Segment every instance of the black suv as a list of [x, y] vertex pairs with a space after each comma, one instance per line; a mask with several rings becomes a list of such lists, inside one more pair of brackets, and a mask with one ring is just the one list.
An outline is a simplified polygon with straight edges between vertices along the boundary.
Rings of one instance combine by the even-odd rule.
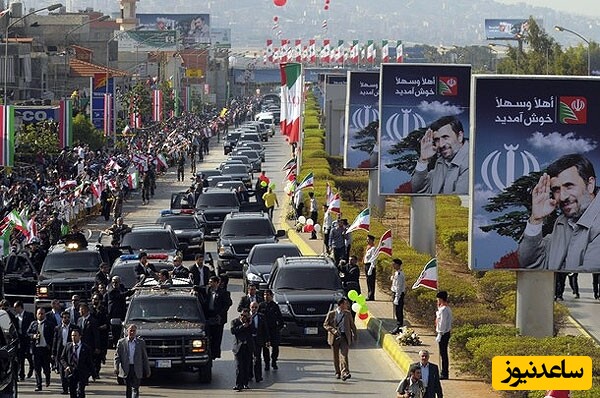
[[162, 211], [159, 218], [156, 221], [157, 224], [164, 224], [169, 225], [174, 232], [178, 242], [187, 244], [187, 253], [200, 253], [204, 254], [204, 226], [203, 219], [200, 219], [196, 214], [187, 214], [183, 212]]
[[254, 245], [264, 243], [273, 243], [277, 242], [279, 237], [285, 236], [285, 230], [280, 230], [276, 231], [272, 223], [267, 214], [260, 212], [249, 212], [245, 213], [232, 213], [226, 216], [218, 238], [217, 245], [218, 258], [216, 268], [217, 274], [227, 272], [242, 272], [242, 261], [246, 259]]
[[132, 227], [131, 231], [124, 235], [121, 244], [122, 248], [128, 248], [134, 252], [138, 252], [143, 251], [147, 253], [166, 253], [171, 261], [177, 254], [181, 254], [188, 249], [188, 243], [179, 242], [173, 230], [169, 225], [147, 224]]
[[149, 361], [152, 368], [160, 370], [195, 370], [199, 372], [199, 378], [201, 382], [208, 383], [212, 380], [212, 362], [210, 354], [209, 339], [205, 331], [205, 317], [197, 297], [192, 294], [192, 288], [187, 280], [173, 279], [171, 286], [158, 286], [156, 281], [152, 280], [145, 282], [143, 286], [138, 288], [131, 299], [125, 320], [125, 325], [133, 323], [137, 325], [138, 335], [144, 339], [146, 343]]
[[232, 212], [236, 212], [240, 210], [240, 203], [237, 195], [235, 191], [230, 189], [224, 189], [212, 188], [204, 191], [198, 198], [196, 204], [196, 209], [198, 213], [203, 215], [206, 222], [205, 237], [216, 238], [218, 235], [226, 215]]
[[291, 257], [303, 256], [298, 247], [292, 243], [266, 243], [254, 245], [249, 254], [246, 260], [242, 260], [243, 268], [243, 290], [247, 292], [247, 286], [250, 284], [256, 285], [260, 291], [267, 288], [272, 268], [277, 259], [284, 256]]
[[19, 364], [18, 360], [19, 342], [18, 335], [9, 315], [6, 311], [0, 309], [0, 397], [17, 397], [18, 393], [18, 378]]
[[337, 301], [344, 296], [344, 292], [338, 270], [330, 258], [318, 256], [308, 256], [304, 257], [283, 257], [278, 259], [274, 265], [268, 286], [274, 293], [274, 301], [278, 304], [284, 320], [284, 327], [281, 331], [282, 339], [318, 339], [322, 341], [326, 338], [326, 331], [323, 327], [323, 323], [328, 312], [335, 308]]

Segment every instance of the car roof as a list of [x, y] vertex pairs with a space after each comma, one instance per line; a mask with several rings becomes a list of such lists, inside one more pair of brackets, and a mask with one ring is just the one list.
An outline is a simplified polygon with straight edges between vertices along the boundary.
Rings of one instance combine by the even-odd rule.
[[240, 219], [255, 218], [255, 219], [259, 218], [263, 219], [264, 218], [268, 218], [268, 214], [261, 212], [233, 212], [228, 214], [227, 214], [225, 218], [234, 219]]
[[259, 244], [255, 244], [252, 249], [267, 249], [275, 247], [280, 248], [292, 248], [299, 249], [298, 246], [292, 243], [263, 243]]
[[278, 259], [278, 265], [284, 267], [293, 266], [313, 266], [322, 267], [324, 266], [336, 268], [334, 263], [330, 258], [323, 256], [303, 256], [301, 257], [283, 257]]
[[71, 253], [75, 253], [90, 252], [99, 253], [98, 247], [89, 244], [85, 247], [80, 249], [71, 249], [67, 248], [66, 244], [62, 243], [61, 243], [51, 246], [48, 253], [49, 254]]

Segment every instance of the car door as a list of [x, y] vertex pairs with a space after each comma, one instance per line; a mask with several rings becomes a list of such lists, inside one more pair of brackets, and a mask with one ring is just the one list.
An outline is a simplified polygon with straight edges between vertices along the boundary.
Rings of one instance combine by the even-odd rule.
[[38, 279], [38, 275], [36, 270], [28, 256], [24, 254], [11, 254], [6, 259], [6, 265], [4, 277], [4, 293], [11, 301], [20, 300], [27, 302], [32, 302], [35, 295], [36, 287]]

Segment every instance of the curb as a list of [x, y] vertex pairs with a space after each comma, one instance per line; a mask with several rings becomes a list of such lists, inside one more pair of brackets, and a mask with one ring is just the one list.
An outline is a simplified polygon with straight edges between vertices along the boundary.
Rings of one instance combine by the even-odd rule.
[[317, 254], [303, 239], [293, 228], [289, 228], [287, 232], [288, 238], [292, 243], [296, 244], [300, 250], [304, 255], [317, 255]]

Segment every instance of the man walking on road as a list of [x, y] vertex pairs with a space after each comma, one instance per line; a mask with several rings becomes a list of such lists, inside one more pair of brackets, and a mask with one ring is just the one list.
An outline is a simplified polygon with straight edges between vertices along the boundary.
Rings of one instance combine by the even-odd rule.
[[130, 324], [127, 330], [127, 336], [119, 340], [115, 353], [114, 362], [115, 374], [126, 381], [126, 398], [138, 398], [140, 382], [143, 377], [149, 377], [151, 373], [145, 342], [136, 336], [137, 328], [136, 324]]
[[411, 369], [414, 366], [418, 366], [421, 370], [421, 379], [425, 392], [422, 398], [443, 398], [443, 394], [440, 380], [439, 367], [435, 364], [429, 362], [430, 353], [426, 350], [419, 351], [420, 361], [411, 365]]
[[342, 378], [344, 381], [352, 377], [349, 368], [349, 357], [348, 359], [349, 348], [357, 337], [357, 330], [352, 316], [349, 310], [349, 303], [346, 298], [342, 298], [337, 301], [338, 307], [334, 310], [330, 311], [327, 315], [325, 320], [323, 326], [328, 332], [327, 342], [331, 346], [333, 353], [333, 359], [335, 371], [335, 375], [337, 379]]
[[448, 304], [448, 295], [447, 291], [439, 291], [436, 296], [438, 309], [436, 312], [436, 331], [437, 335], [436, 340], [439, 346], [439, 350], [441, 362], [441, 370], [440, 379], [444, 380], [449, 378], [449, 367], [448, 346], [451, 333], [452, 323], [452, 312]]

